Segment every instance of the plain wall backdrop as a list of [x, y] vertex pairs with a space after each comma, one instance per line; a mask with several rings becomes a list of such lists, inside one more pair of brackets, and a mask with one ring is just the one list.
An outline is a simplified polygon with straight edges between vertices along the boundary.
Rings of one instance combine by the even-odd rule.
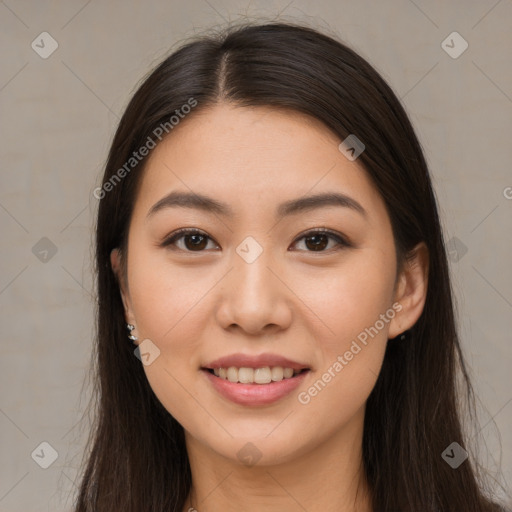
[[93, 228], [98, 202], [92, 192], [99, 184], [109, 145], [125, 105], [144, 76], [183, 39], [240, 19], [268, 21], [274, 18], [305, 23], [342, 39], [374, 65], [401, 99], [417, 131], [431, 169], [448, 246], [462, 342], [479, 400], [480, 427], [472, 439], [487, 443], [489, 451], [481, 460], [502, 484], [512, 481], [512, 395], [511, 384], [512, 342], [512, 170], [512, 67], [512, 2], [508, 0], [393, 1], [295, 0], [237, 2], [233, 0], [73, 1], [0, 0], [0, 120], [1, 175], [0, 198], [0, 300], [2, 343], [0, 366], [0, 511], [70, 511], [78, 468], [88, 431], [86, 423], [79, 423], [91, 391], [87, 377], [94, 333]]

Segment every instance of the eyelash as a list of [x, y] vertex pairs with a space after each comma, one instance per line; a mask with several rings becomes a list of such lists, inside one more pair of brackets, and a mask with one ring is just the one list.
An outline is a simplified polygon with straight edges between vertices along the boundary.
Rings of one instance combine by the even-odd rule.
[[[316, 253], [329, 253], [343, 249], [345, 247], [350, 247], [353, 245], [338, 233], [327, 229], [320, 228], [308, 231], [300, 235], [294, 242], [294, 244], [307, 237], [319, 234], [327, 235], [338, 243], [337, 247], [325, 250], [315, 251], [306, 251], [304, 252]], [[174, 232], [170, 235], [162, 242], [161, 247], [169, 247], [186, 235], [201, 235], [213, 241], [214, 240], [204, 232], [195, 228], [183, 228]], [[198, 252], [196, 253], [205, 252], [205, 249], [198, 251], [193, 251], [186, 249], [173, 248], [172, 250], [181, 250], [185, 252], [191, 253]]]

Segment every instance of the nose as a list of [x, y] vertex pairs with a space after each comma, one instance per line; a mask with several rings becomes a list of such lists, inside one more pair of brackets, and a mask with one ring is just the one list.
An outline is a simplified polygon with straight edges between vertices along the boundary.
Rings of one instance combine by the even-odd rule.
[[220, 305], [217, 311], [217, 320], [224, 329], [235, 331], [237, 328], [247, 334], [257, 336], [272, 334], [285, 329], [290, 325], [292, 317], [292, 300], [293, 294], [283, 283], [283, 279], [278, 268], [270, 257], [270, 251], [264, 250], [256, 260], [249, 263], [237, 254], [234, 254], [232, 270], [228, 273], [220, 289], [221, 297]]

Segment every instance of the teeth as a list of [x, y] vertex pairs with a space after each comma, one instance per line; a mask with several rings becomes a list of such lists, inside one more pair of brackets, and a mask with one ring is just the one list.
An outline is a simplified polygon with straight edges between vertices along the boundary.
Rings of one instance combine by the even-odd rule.
[[284, 368], [283, 374], [284, 376], [284, 378], [291, 378], [294, 374], [294, 370], [290, 368]]
[[271, 377], [272, 381], [278, 381], [282, 380], [284, 375], [284, 371], [282, 367], [273, 367], [271, 371]]
[[254, 368], [242, 367], [216, 368], [212, 370], [216, 376], [234, 383], [244, 383], [248, 384], [252, 383], [261, 384], [267, 384], [273, 381], [276, 382], [290, 378], [299, 373], [301, 371], [290, 368], [285, 368], [277, 366], [272, 368], [268, 367]]
[[254, 382], [254, 369], [250, 368], [240, 368], [238, 371], [238, 381], [241, 383], [250, 383]]
[[234, 383], [238, 382], [238, 369], [234, 367], [229, 367], [227, 371], [227, 378], [230, 382], [234, 382]]
[[258, 384], [266, 384], [272, 382], [272, 378], [271, 369], [268, 367], [262, 367], [264, 368], [259, 368], [254, 370], [254, 382]]

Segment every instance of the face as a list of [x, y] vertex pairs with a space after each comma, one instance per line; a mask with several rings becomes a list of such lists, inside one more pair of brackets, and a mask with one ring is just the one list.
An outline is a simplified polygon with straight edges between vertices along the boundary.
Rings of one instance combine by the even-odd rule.
[[[240, 450], [250, 441], [255, 446], [262, 465], [290, 461], [361, 423], [365, 404], [380, 371], [387, 340], [407, 328], [411, 308], [399, 301], [408, 288], [397, 276], [394, 240], [385, 204], [358, 160], [349, 161], [338, 148], [341, 141], [320, 123], [298, 113], [220, 104], [185, 120], [150, 154], [134, 207], [128, 238], [127, 281], [121, 286], [127, 321], [135, 325], [142, 353], [147, 354], [144, 369], [150, 385], [163, 405], [184, 427], [187, 439], [229, 459], [241, 460]], [[235, 367], [271, 369], [239, 372], [239, 379], [272, 379], [272, 366], [292, 367], [289, 361], [280, 365], [279, 357], [293, 361], [303, 372], [295, 377], [266, 384], [236, 384], [208, 372], [215, 360], [234, 355], [248, 356], [246, 360], [235, 360]], [[214, 200], [216, 207], [184, 201], [161, 200], [172, 193], [205, 195]], [[307, 197], [332, 194], [329, 200], [306, 201]], [[112, 251], [113, 270], [119, 270], [119, 254]], [[185, 227], [189, 233], [175, 233]]]

